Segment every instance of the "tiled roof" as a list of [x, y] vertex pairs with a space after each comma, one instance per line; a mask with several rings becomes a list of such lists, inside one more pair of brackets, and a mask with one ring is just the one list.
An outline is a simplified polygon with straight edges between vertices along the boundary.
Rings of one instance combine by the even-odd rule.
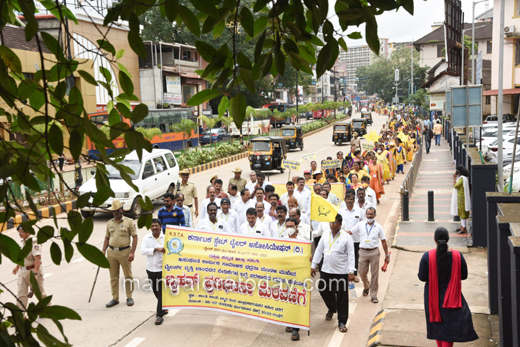
[[[0, 40], [3, 38], [1, 44], [12, 49], [16, 49], [28, 51], [38, 52], [38, 45], [36, 39], [33, 37], [30, 41], [26, 41], [25, 36], [24, 28], [7, 25], [1, 30], [2, 34]], [[44, 43], [40, 39], [40, 44], [43, 52], [46, 53], [52, 54], [50, 50], [46, 47]]]
[[[492, 37], [493, 22], [479, 22], [475, 24], [475, 40], [491, 39]], [[436, 42], [440, 42], [444, 43], [444, 25], [434, 30], [413, 43], [416, 45]], [[472, 25], [471, 23], [464, 23], [464, 29], [470, 29]], [[471, 38], [471, 30], [469, 30], [464, 33]]]

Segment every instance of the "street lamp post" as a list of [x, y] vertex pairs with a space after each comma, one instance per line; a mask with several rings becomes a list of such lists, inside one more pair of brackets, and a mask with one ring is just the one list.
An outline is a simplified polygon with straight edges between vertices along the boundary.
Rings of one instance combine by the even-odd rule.
[[474, 43], [475, 31], [474, 33], [475, 27], [475, 8], [476, 4], [483, 2], [487, 2], [489, 0], [480, 0], [478, 1], [474, 1], [472, 7], [472, 41], [471, 50], [472, 70], [472, 80], [473, 84], [476, 84], [475, 81], [476, 76], [475, 71], [475, 66], [474, 47]]
[[[462, 31], [462, 43], [461, 41], [462, 49], [462, 57], [461, 61], [462, 65], [461, 72], [461, 85], [466, 85], [464, 82], [464, 75], [465, 63], [464, 59], [465, 47], [465, 41], [464, 36], [465, 38], [465, 32], [471, 29], [474, 33], [474, 27], [466, 29], [464, 29]], [[484, 25], [477, 27], [478, 28], [484, 27]], [[472, 39], [473, 41], [473, 36]]]

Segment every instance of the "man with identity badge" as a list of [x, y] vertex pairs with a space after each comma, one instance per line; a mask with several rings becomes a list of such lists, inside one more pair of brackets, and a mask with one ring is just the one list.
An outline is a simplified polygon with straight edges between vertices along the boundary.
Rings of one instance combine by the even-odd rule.
[[[381, 225], [375, 221], [376, 210], [373, 206], [366, 209], [366, 220], [358, 223], [348, 232], [352, 235], [356, 235], [360, 242], [359, 259], [359, 268], [358, 272], [364, 285], [363, 296], [368, 296], [370, 291], [371, 301], [374, 303], [378, 303], [377, 295], [378, 289], [379, 262], [380, 260], [379, 241], [381, 241], [385, 254], [385, 262], [390, 263], [390, 257], [384, 231]], [[369, 267], [371, 272], [370, 282], [367, 277]]]

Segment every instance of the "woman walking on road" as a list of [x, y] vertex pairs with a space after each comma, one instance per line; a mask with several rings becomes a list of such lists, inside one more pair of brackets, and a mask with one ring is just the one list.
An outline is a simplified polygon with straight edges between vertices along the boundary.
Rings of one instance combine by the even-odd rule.
[[451, 208], [451, 214], [455, 216], [459, 216], [461, 220], [461, 227], [455, 231], [458, 233], [463, 234], [467, 233], [466, 223], [471, 209], [471, 205], [469, 183], [468, 176], [469, 178], [469, 172], [462, 166], [457, 166], [455, 174], [453, 175], [454, 181], [454, 190], [452, 195]]
[[370, 187], [374, 190], [376, 194], [377, 202], [379, 205], [381, 196], [385, 193], [383, 185], [384, 184], [383, 177], [383, 172], [382, 165], [378, 161], [376, 156], [373, 156], [371, 162], [369, 166], [369, 173], [371, 177], [370, 182]]
[[436, 340], [438, 347], [452, 347], [454, 342], [467, 342], [476, 340], [478, 337], [474, 329], [471, 314], [468, 305], [461, 292], [461, 280], [467, 279], [468, 275], [467, 265], [464, 258], [460, 252], [455, 250], [450, 250], [448, 246], [449, 234], [447, 230], [441, 227], [436, 229], [434, 236], [437, 247], [424, 254], [420, 262], [418, 278], [425, 283], [424, 292], [424, 302], [428, 339]]

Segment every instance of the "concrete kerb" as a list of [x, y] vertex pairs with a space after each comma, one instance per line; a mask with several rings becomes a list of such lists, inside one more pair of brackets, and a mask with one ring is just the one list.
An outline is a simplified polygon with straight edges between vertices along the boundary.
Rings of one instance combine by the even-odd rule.
[[40, 220], [46, 218], [50, 218], [55, 216], [61, 213], [67, 212], [71, 210], [76, 209], [76, 200], [71, 200], [73, 201], [68, 201], [55, 205], [44, 207], [37, 210], [37, 214], [34, 214], [32, 211], [12, 217], [6, 222], [8, 223], [3, 223], [1, 229], [2, 232], [9, 229], [15, 228], [22, 223], [31, 220]]
[[381, 334], [385, 316], [386, 316], [386, 310], [380, 310], [375, 317], [371, 326], [370, 333], [367, 343], [366, 347], [372, 347], [377, 346], [381, 344]]
[[[189, 169], [191, 174], [198, 173], [212, 169], [244, 158], [247, 158], [249, 152], [247, 151], [228, 157], [216, 160], [212, 162], [200, 165]], [[304, 138], [324, 130], [329, 128], [337, 122], [342, 121], [349, 117], [339, 120], [335, 121], [323, 127], [307, 133], [303, 135]]]

